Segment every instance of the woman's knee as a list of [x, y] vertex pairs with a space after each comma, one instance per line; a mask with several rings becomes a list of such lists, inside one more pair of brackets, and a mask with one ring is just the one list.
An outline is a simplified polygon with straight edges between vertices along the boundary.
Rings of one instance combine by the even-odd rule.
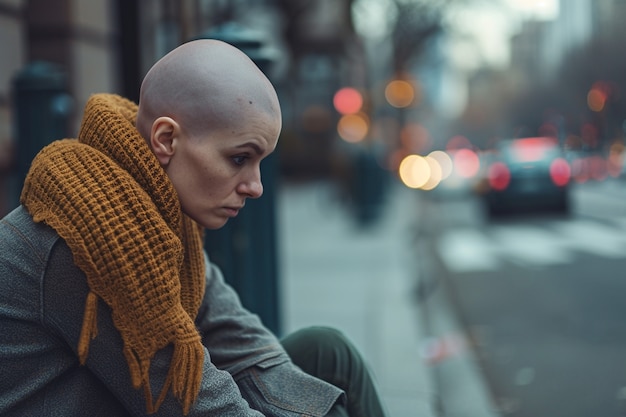
[[299, 330], [287, 336], [283, 341], [289, 344], [293, 344], [313, 346], [320, 348], [326, 348], [344, 344], [349, 344], [348, 340], [344, 334], [336, 328], [323, 326], [311, 326]]
[[332, 327], [318, 326], [312, 326], [301, 329], [290, 334], [281, 340], [281, 342], [289, 354], [311, 354], [312, 352], [327, 351], [331, 351], [342, 348], [346, 345], [350, 345], [349, 341], [342, 332]]
[[370, 374], [360, 353], [347, 337], [340, 331], [334, 328], [317, 326], [302, 329], [289, 335], [282, 340], [283, 345], [295, 364], [304, 371], [344, 390], [348, 400], [347, 414], [354, 416], [362, 416], [369, 415], [384, 416], [381, 404]]
[[351, 368], [355, 361], [360, 362], [361, 360], [360, 355], [344, 333], [335, 328], [322, 326], [314, 326], [299, 330], [289, 335], [282, 340], [283, 345], [295, 364], [302, 368], [306, 372], [311, 373], [321, 376], [325, 374], [335, 374], [340, 369]]

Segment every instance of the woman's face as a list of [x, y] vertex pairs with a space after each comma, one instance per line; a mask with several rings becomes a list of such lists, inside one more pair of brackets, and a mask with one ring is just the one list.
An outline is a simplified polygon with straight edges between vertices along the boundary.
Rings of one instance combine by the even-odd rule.
[[217, 229], [223, 227], [230, 217], [235, 217], [244, 206], [247, 198], [259, 198], [263, 192], [260, 171], [260, 162], [275, 149], [281, 127], [281, 115], [275, 115], [250, 107], [241, 114], [234, 126], [226, 126], [204, 134], [191, 134], [182, 130], [179, 136], [172, 142], [173, 154], [164, 168], [176, 190], [184, 213], [207, 229]]

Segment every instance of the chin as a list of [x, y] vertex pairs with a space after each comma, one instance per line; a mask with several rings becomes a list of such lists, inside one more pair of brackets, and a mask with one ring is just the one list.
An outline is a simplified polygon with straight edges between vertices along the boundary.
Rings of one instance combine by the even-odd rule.
[[211, 230], [217, 230], [225, 226], [228, 220], [226, 219], [227, 220], [219, 221], [215, 221], [204, 224], [201, 223], [206, 229]]
[[208, 230], [216, 230], [221, 228], [227, 223], [228, 219], [227, 217], [213, 216], [198, 216], [192, 215], [184, 211], [183, 212], [189, 217], [204, 228]]

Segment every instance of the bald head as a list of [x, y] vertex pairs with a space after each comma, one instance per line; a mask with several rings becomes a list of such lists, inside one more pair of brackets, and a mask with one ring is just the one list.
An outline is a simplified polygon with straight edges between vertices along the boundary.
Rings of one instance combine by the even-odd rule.
[[277, 96], [272, 84], [253, 62], [242, 52], [229, 44], [215, 40], [204, 39], [189, 42], [178, 47], [159, 60], [147, 73], [141, 87], [137, 126], [140, 133], [145, 139], [149, 139], [153, 123], [158, 117], [167, 116], [175, 120], [189, 132], [201, 132], [233, 125], [237, 120], [243, 106], [253, 106], [260, 111], [280, 117], [280, 110]]

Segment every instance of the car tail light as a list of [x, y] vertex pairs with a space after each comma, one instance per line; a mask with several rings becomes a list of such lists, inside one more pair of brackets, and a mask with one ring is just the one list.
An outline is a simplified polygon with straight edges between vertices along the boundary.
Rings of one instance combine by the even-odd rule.
[[510, 182], [511, 176], [510, 171], [506, 164], [502, 162], [495, 162], [489, 167], [488, 176], [489, 184], [491, 188], [497, 191], [501, 191], [507, 188]]
[[554, 184], [558, 186], [563, 186], [567, 185], [571, 177], [571, 170], [570, 166], [566, 160], [562, 158], [557, 158], [550, 164], [550, 176]]

